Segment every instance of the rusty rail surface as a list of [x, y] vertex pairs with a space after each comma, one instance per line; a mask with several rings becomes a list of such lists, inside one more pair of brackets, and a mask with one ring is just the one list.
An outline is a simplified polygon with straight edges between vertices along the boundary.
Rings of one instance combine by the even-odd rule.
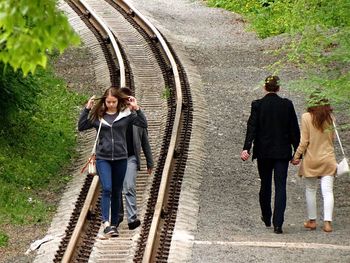
[[152, 261], [155, 256], [154, 246], [157, 238], [157, 233], [159, 229], [160, 220], [164, 204], [165, 195], [169, 181], [169, 177], [174, 160], [174, 155], [177, 143], [179, 133], [180, 121], [182, 113], [182, 94], [180, 78], [176, 62], [166, 42], [158, 30], [135, 8], [126, 0], [122, 1], [115, 1], [124, 9], [132, 15], [134, 19], [148, 34], [153, 36], [153, 39], [157, 39], [160, 43], [161, 47], [165, 53], [168, 60], [171, 66], [172, 73], [174, 77], [176, 93], [176, 110], [170, 142], [165, 163], [161, 177], [161, 181], [157, 200], [153, 216], [151, 227], [149, 231], [146, 246], [143, 257], [143, 262], [147, 263]]

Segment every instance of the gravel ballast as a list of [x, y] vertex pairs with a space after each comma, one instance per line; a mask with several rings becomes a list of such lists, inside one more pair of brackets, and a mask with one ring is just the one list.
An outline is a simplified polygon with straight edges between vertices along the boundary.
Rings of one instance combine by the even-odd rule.
[[[190, 262], [316, 262], [350, 262], [349, 219], [350, 212], [349, 177], [338, 178], [335, 183], [334, 232], [327, 234], [322, 231], [322, 199], [318, 195], [319, 207], [319, 224], [316, 231], [306, 231], [302, 225], [306, 217], [303, 181], [296, 176], [297, 168], [290, 165], [287, 192], [288, 196], [283, 235], [276, 235], [271, 228], [266, 228], [260, 219], [260, 210], [258, 202], [259, 181], [255, 162], [242, 162], [239, 157], [243, 144], [247, 120], [250, 113], [250, 102], [263, 96], [262, 81], [270, 73], [266, 67], [274, 61], [273, 57], [265, 52], [281, 45], [283, 39], [278, 37], [261, 40], [253, 32], [247, 32], [240, 16], [221, 9], [209, 8], [201, 1], [175, 0], [171, 1], [159, 0], [133, 0], [132, 4], [154, 23], [174, 47], [181, 47], [182, 55], [194, 65], [201, 79], [203, 96], [206, 102], [207, 118], [204, 140], [205, 153], [203, 170], [201, 177], [198, 200], [199, 211], [197, 220], [197, 229], [194, 233], [192, 256]], [[282, 88], [280, 95], [293, 100], [299, 119], [304, 109], [304, 95], [295, 93]], [[300, 74], [296, 69], [290, 67], [279, 74], [284, 87], [287, 81]]]

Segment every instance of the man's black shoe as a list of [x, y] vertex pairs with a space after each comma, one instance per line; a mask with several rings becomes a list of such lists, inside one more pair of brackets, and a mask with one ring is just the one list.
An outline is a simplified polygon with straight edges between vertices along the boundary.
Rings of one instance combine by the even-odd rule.
[[266, 219], [262, 216], [261, 215], [261, 220], [264, 222], [266, 227], [271, 227], [271, 220]]
[[282, 227], [274, 227], [274, 233], [278, 234], [282, 234], [283, 232]]
[[128, 223], [129, 230], [133, 230], [140, 226], [141, 223], [139, 219], [136, 219], [136, 220], [130, 223]]

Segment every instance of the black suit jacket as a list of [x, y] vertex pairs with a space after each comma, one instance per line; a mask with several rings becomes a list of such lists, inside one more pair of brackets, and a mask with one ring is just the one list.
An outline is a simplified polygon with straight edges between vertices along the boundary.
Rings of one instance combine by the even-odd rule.
[[261, 99], [253, 101], [251, 107], [251, 113], [247, 125], [246, 137], [243, 150], [248, 150], [249, 153], [253, 143], [253, 159], [258, 158], [286, 159], [290, 160], [292, 157], [292, 145], [295, 151], [299, 145], [300, 137], [300, 132], [296, 114], [294, 108], [293, 103], [288, 99], [279, 97], [276, 93], [269, 93]]

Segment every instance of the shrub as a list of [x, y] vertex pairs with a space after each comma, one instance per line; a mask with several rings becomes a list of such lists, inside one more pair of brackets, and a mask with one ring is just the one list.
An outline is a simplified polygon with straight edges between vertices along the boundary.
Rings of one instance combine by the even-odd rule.
[[310, 0], [308, 1], [298, 0], [208, 0], [209, 6], [221, 7], [242, 14], [249, 23], [248, 29], [255, 30], [260, 37], [264, 38], [281, 34], [285, 34], [291, 36], [289, 43], [279, 50], [282, 58], [269, 68], [276, 72], [281, 70], [286, 65], [293, 63], [305, 71], [308, 75], [305, 81], [298, 81], [296, 87], [300, 90], [307, 92], [312, 92], [312, 90], [322, 88], [326, 96], [330, 98], [333, 103], [347, 104], [350, 96], [350, 18], [349, 14], [350, 6], [350, 1], [346, 0]]

